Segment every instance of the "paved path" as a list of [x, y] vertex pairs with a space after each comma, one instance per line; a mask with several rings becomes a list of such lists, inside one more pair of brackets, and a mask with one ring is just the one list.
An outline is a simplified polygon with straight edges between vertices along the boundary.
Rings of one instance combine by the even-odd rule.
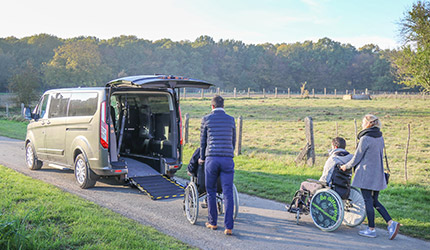
[[152, 201], [145, 195], [140, 193], [137, 189], [125, 186], [111, 185], [106, 183], [98, 182], [95, 188], [84, 190], [80, 189], [75, 182], [72, 171], [62, 171], [44, 166], [41, 170], [33, 171], [26, 168], [24, 161], [24, 145], [22, 141], [0, 137], [0, 164], [29, 176], [52, 184], [66, 191], [77, 195], [146, 225], [152, 226], [163, 233], [173, 236], [182, 241], [194, 246], [204, 249], [304, 249], [378, 249], [382, 248], [403, 249], [430, 249], [430, 242], [423, 241], [399, 234], [395, 240], [389, 241], [387, 230], [377, 229], [378, 237], [374, 239], [366, 238], [356, 235], [360, 227], [352, 228], [342, 226], [334, 232], [322, 232], [313, 225], [310, 216], [303, 216], [300, 226], [295, 224], [294, 215], [285, 211], [284, 204], [247, 195], [240, 194], [240, 208], [238, 217], [235, 223], [234, 236], [229, 237], [223, 234], [223, 216], [219, 218], [221, 227], [216, 231], [207, 230], [204, 226], [207, 216], [207, 210], [201, 208], [197, 225], [190, 225], [182, 212], [182, 199], [158, 201]]

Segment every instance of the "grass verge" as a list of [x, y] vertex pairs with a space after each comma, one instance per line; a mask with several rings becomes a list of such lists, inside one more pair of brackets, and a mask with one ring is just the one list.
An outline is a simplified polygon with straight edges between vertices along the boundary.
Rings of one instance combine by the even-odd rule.
[[138, 249], [189, 249], [189, 246], [169, 236], [163, 234], [148, 226], [144, 226], [132, 220], [71, 194], [65, 192], [53, 186], [26, 176], [0, 165], [0, 214], [0, 249]]
[[25, 140], [26, 133], [27, 127], [28, 122], [17, 121], [4, 119], [0, 119], [0, 136], [5, 136], [11, 138], [23, 140]]

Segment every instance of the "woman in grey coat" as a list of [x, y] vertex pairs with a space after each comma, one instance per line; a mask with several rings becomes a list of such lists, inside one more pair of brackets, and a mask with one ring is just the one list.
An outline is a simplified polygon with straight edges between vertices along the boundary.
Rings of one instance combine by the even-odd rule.
[[397, 222], [393, 221], [386, 209], [378, 200], [379, 191], [384, 189], [387, 187], [384, 173], [383, 161], [384, 141], [381, 130], [380, 132], [381, 123], [377, 117], [368, 113], [363, 119], [362, 126], [363, 130], [358, 134], [359, 143], [353, 158], [347, 163], [340, 168], [344, 171], [347, 169], [355, 168], [355, 174], [352, 185], [361, 189], [362, 194], [365, 201], [366, 212], [368, 220], [368, 229], [359, 232], [359, 235], [369, 237], [376, 237], [375, 223], [374, 221], [375, 215], [374, 208], [378, 209], [377, 210], [388, 224], [389, 238], [391, 240], [395, 238], [399, 230], [400, 224]]

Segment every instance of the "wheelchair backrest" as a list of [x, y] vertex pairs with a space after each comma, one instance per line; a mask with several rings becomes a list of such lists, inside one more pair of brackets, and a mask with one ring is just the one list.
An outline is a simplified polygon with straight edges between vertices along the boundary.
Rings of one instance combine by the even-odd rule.
[[331, 188], [335, 190], [340, 196], [342, 199], [346, 199], [349, 197], [350, 191], [350, 187], [352, 172], [352, 170], [342, 171], [340, 168], [340, 164], [337, 164], [334, 169], [333, 172], [331, 182]]

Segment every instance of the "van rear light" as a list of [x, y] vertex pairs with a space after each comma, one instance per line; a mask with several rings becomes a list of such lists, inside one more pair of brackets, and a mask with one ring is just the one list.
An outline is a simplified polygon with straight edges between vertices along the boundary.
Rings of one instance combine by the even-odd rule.
[[168, 165], [169, 169], [178, 169], [179, 167], [179, 165]]
[[106, 101], [103, 101], [101, 104], [101, 109], [100, 107], [101, 112], [100, 117], [100, 143], [102, 146], [102, 147], [107, 149], [109, 145], [108, 140], [108, 135], [109, 130], [108, 125], [106, 122]]

